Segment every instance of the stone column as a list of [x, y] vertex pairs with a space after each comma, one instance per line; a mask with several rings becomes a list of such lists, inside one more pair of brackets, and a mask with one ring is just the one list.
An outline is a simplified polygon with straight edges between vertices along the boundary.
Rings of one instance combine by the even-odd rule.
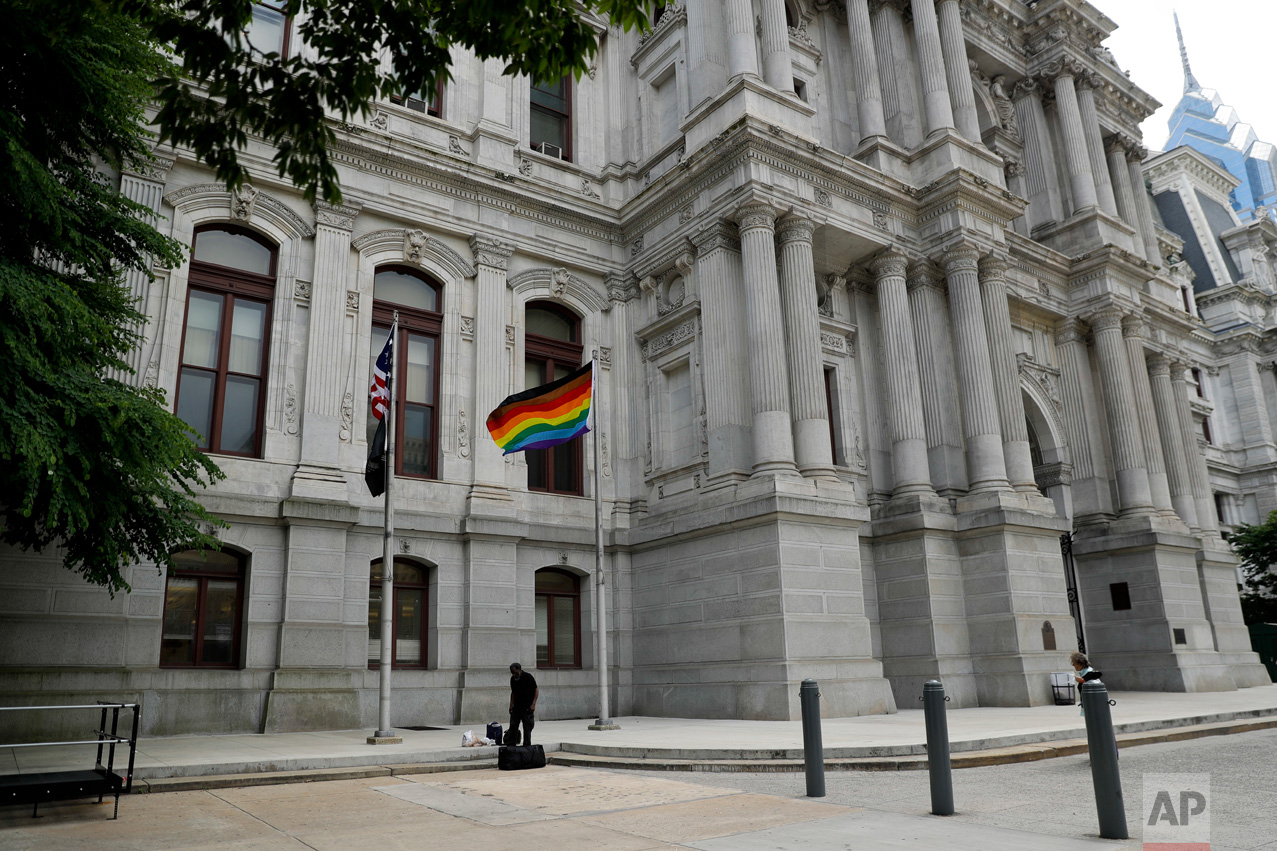
[[973, 247], [964, 245], [945, 253], [943, 260], [947, 279], [964, 428], [970, 489], [971, 493], [1010, 489], [1005, 464], [989, 347], [978, 280], [978, 251]]
[[[131, 374], [123, 370], [107, 370], [110, 377], [132, 386], [155, 385], [158, 381], [158, 357], [152, 355], [163, 332], [158, 311], [153, 309], [152, 279], [145, 271], [128, 267], [124, 272], [124, 281], [137, 308], [147, 320], [130, 326], [130, 330], [139, 335], [136, 346], [127, 352], [126, 361], [132, 370]], [[176, 161], [172, 158], [156, 156], [153, 161], [137, 170], [124, 170], [120, 179], [120, 193], [131, 201], [141, 204], [158, 217], [163, 203], [164, 187], [167, 174]], [[155, 296], [163, 293], [163, 287], [155, 286]]]
[[1061, 220], [1063, 216], [1059, 189], [1055, 174], [1055, 154], [1048, 129], [1041, 99], [1039, 82], [1029, 77], [1017, 83], [1014, 89], [1016, 115], [1024, 146], [1025, 184], [1026, 198], [1031, 204], [1024, 214], [1028, 232], [1040, 225]]
[[1073, 199], [1073, 213], [1098, 205], [1098, 203], [1074, 80], [1071, 63], [1065, 62], [1054, 80], [1054, 89], [1061, 133]]
[[1161, 436], [1170, 498], [1179, 517], [1195, 532], [1200, 530], [1192, 486], [1192, 475], [1177, 412], [1175, 392], [1170, 376], [1170, 361], [1161, 353], [1153, 353], [1147, 360], [1151, 382], [1151, 390], [1159, 432]]
[[1135, 395], [1127, 352], [1122, 342], [1122, 312], [1116, 308], [1106, 308], [1088, 318], [1094, 334], [1107, 415], [1119, 498], [1119, 513], [1123, 515], [1151, 513], [1152, 509], [1149, 481], [1139, 423], [1131, 402]]
[[934, 0], [913, 0], [914, 29], [922, 77], [922, 87], [927, 131], [928, 135], [945, 128], [954, 128], [954, 120]]
[[1150, 494], [1154, 507], [1163, 513], [1169, 514], [1174, 512], [1165, 465], [1162, 437], [1156, 415], [1147, 368], [1144, 346], [1145, 325], [1141, 317], [1135, 314], [1128, 314], [1122, 321], [1122, 330], [1125, 341], [1134, 391], [1134, 404], [1139, 424], [1150, 488]]
[[1102, 474], [1102, 465], [1096, 461], [1101, 449], [1100, 435], [1093, 433], [1092, 424], [1098, 417], [1088, 389], [1091, 368], [1082, 330], [1077, 319], [1068, 317], [1057, 326], [1055, 339], [1060, 358], [1062, 408], [1065, 431], [1073, 467], [1072, 478], [1074, 516], [1111, 513], [1112, 506], [1108, 481]]
[[889, 418], [892, 443], [893, 497], [914, 493], [935, 494], [930, 478], [917, 356], [905, 277], [907, 260], [903, 254], [890, 249], [872, 262], [870, 269], [876, 281], [881, 325]]
[[988, 341], [1007, 474], [1011, 484], [1018, 492], [1037, 493], [1029, 443], [1017, 361], [1014, 349], [1005, 278], [1007, 260], [994, 253], [979, 260], [979, 280], [985, 325]]
[[752, 419], [747, 371], [740, 366], [748, 360], [748, 344], [739, 331], [747, 325], [744, 303], [740, 295], [741, 268], [740, 245], [736, 226], [730, 222], [718, 221], [691, 237], [697, 249], [697, 281], [702, 300], [701, 326], [704, 337], [704, 376], [710, 476], [729, 474], [748, 476], [753, 462], [750, 429]]
[[758, 77], [758, 60], [756, 46], [755, 22], [751, 0], [726, 0], [729, 65], [731, 79], [745, 75]]
[[909, 150], [921, 143], [923, 137], [914, 88], [911, 81], [912, 59], [909, 54], [902, 16], [898, 7], [890, 3], [879, 3], [872, 15], [872, 25], [877, 62], [878, 78], [882, 84], [881, 92], [886, 131], [890, 140]]
[[796, 459], [799, 471], [805, 476], [835, 478], [820, 342], [820, 333], [812, 240], [815, 225], [810, 219], [789, 214], [780, 220], [777, 230], [780, 259], [780, 283], [783, 305]]
[[742, 252], [749, 355], [753, 410], [753, 472], [755, 476], [794, 470], [793, 437], [790, 411], [783, 321], [777, 273], [777, 260], [774, 241], [776, 212], [770, 205], [750, 202], [737, 212]]
[[1146, 256], [1147, 250], [1143, 238], [1138, 216], [1135, 198], [1130, 181], [1130, 175], [1126, 159], [1126, 144], [1117, 136], [1110, 138], [1106, 148], [1108, 171], [1112, 182], [1118, 215], [1121, 219], [1136, 231], [1137, 239], [1136, 249], [1138, 254], [1151, 262], [1157, 263], [1157, 257], [1150, 258]]
[[857, 103], [860, 137], [862, 143], [870, 138], [886, 136], [882, 90], [879, 77], [872, 29], [868, 9], [868, 0], [847, 0], [847, 12]]
[[[476, 286], [474, 406], [478, 423], [508, 395], [505, 344], [505, 311], [507, 264], [514, 247], [483, 235], [475, 235], [469, 240], [477, 271]], [[505, 467], [500, 449], [492, 440], [474, 440], [474, 479], [476, 487], [496, 488], [503, 491], [506, 486]]]
[[981, 137], [975, 102], [969, 62], [966, 50], [959, 0], [938, 0], [937, 7], [944, 62], [953, 115], [959, 134], [972, 142], [981, 143]]
[[1099, 83], [1099, 77], [1085, 74], [1076, 79], [1077, 98], [1084, 131], [1086, 146], [1098, 201], [1100, 208], [1108, 214], [1116, 216], [1118, 212], [1112, 184], [1109, 176], [1096, 106], [1094, 89]]
[[1190, 475], [1190, 481], [1199, 527], [1204, 533], [1218, 534], [1219, 526], [1203, 448], [1200, 443], [1191, 410], [1191, 400], [1195, 392], [1191, 387], [1186, 376], [1188, 364], [1173, 361], [1170, 365], [1170, 378], [1177, 398], [1176, 413], [1183, 441], [1185, 455]]
[[341, 407], [345, 384], [345, 365], [342, 359], [343, 327], [347, 306], [347, 291], [351, 286], [351, 235], [360, 204], [337, 205], [316, 202], [316, 222], [314, 276], [309, 314], [301, 456], [301, 463], [336, 470], [339, 464]]
[[920, 385], [932, 484], [941, 495], [954, 496], [965, 492], [968, 487], [952, 340], [948, 315], [944, 301], [943, 272], [928, 261], [912, 263], [908, 270], [908, 290], [920, 378]]
[[770, 86], [782, 92], [793, 93], [792, 60], [789, 53], [789, 36], [783, 0], [760, 0], [762, 35], [762, 56], [764, 81]]
[[1146, 259], [1159, 266], [1166, 265], [1158, 246], [1155, 227], [1151, 209], [1151, 201], [1146, 187], [1142, 170], [1142, 160], [1145, 153], [1144, 149], [1136, 147], [1127, 152], [1129, 178], [1134, 196], [1136, 212], [1138, 219], [1138, 230], [1144, 242]]
[[688, 63], [690, 74], [690, 101], [693, 108], [705, 100], [720, 93], [726, 84], [726, 65], [722, 29], [722, 7], [719, 0], [687, 0], [688, 28]]

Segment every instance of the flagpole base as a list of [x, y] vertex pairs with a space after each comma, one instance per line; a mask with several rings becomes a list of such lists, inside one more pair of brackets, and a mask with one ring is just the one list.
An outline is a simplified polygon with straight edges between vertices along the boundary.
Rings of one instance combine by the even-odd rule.
[[612, 719], [596, 719], [595, 723], [590, 724], [587, 729], [591, 731], [605, 731], [620, 730], [621, 726]]
[[371, 745], [379, 745], [402, 744], [404, 739], [401, 736], [395, 735], [393, 731], [384, 731], [378, 730], [372, 735], [367, 737], [366, 742]]

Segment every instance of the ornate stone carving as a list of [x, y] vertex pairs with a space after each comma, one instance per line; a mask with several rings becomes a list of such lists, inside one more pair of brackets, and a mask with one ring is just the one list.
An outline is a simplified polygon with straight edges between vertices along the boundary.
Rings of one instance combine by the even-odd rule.
[[520, 158], [518, 168], [519, 173], [523, 176], [526, 177], [530, 176], [532, 168], [532, 160], [525, 158]]
[[347, 291], [346, 298], [346, 305], [348, 310], [354, 311], [358, 311], [360, 306], [360, 293], [356, 291]]
[[680, 224], [685, 224], [693, 219], [695, 215], [693, 206], [689, 206], [682, 209], [680, 212], [679, 218]]
[[319, 200], [315, 204], [316, 223], [321, 225], [349, 231], [353, 229], [355, 219], [363, 204], [353, 203], [334, 205]]
[[684, 252], [676, 257], [674, 262], [677, 269], [682, 275], [689, 275], [695, 264], [695, 257], [689, 252]]
[[448, 148], [450, 153], [466, 155], [467, 151], [461, 146], [459, 137], [454, 135], [448, 135]]
[[873, 211], [872, 216], [874, 226], [879, 229], [885, 231], [889, 231], [890, 229], [888, 214], [883, 211]]
[[1042, 394], [1051, 401], [1057, 410], [1061, 410], [1061, 399], [1059, 385], [1060, 369], [1039, 363], [1030, 355], [1026, 353], [1017, 353], [1016, 358], [1018, 371], [1023, 379], [1037, 385]]
[[600, 347], [596, 353], [596, 357], [600, 366], [606, 369], [610, 369], [612, 365], [612, 349], [609, 347]]
[[797, 241], [802, 242], [811, 242], [814, 233], [815, 223], [806, 217], [791, 214], [783, 217], [778, 221], [776, 230], [778, 239], [781, 243], [785, 243]]
[[294, 298], [301, 303], [309, 302], [312, 292], [312, 282], [298, 279], [294, 282]]
[[1019, 139], [1018, 121], [1013, 103], [1005, 87], [1006, 80], [1004, 75], [999, 74], [994, 76], [989, 84], [989, 90], [990, 96], [994, 104], [1000, 126]]
[[571, 276], [566, 268], [561, 267], [553, 270], [552, 276], [551, 291], [555, 297], [562, 298], [570, 281]]
[[1122, 317], [1122, 329], [1124, 337], [1141, 338], [1145, 336], [1145, 324], [1143, 318], [1137, 314], [1128, 314]]
[[388, 122], [389, 118], [388, 114], [381, 110], [377, 110], [375, 114], [368, 124], [375, 129], [381, 131], [386, 131], [388, 127]]
[[565, 565], [569, 563], [568, 552], [560, 550], [558, 554], [558, 564]]
[[870, 269], [877, 280], [887, 276], [898, 276], [902, 277], [905, 275], [908, 261], [904, 255], [893, 249], [889, 249], [878, 255], [870, 264]]
[[411, 541], [405, 537], [399, 537], [399, 543], [400, 551], [406, 554], [411, 552]]
[[236, 220], [246, 222], [251, 219], [256, 200], [260, 194], [258, 190], [249, 183], [246, 182], [232, 191], [231, 210], [231, 217]]
[[1123, 316], [1122, 311], [1115, 307], [1100, 310], [1088, 316], [1087, 320], [1094, 331], [1099, 331], [1111, 329], [1117, 329], [1121, 327]]
[[470, 241], [471, 248], [477, 265], [486, 266], [503, 271], [507, 269], [508, 258], [515, 252], [511, 245], [495, 240], [485, 238], [475, 235]]
[[507, 325], [505, 328], [505, 341], [507, 345], [514, 346], [516, 341], [516, 331], [515, 327], [511, 325]]
[[688, 320], [675, 328], [645, 343], [642, 350], [644, 359], [650, 359], [665, 351], [693, 338], [695, 334], [695, 324], [694, 320]]
[[818, 188], [814, 190], [814, 199], [817, 204], [826, 207], [832, 207], [833, 204], [831, 194], [826, 190]]
[[152, 359], [148, 365], [144, 375], [143, 384], [144, 386], [152, 389], [157, 387], [158, 383], [159, 362], [158, 359]]
[[351, 442], [353, 437], [353, 394], [349, 392], [344, 394], [341, 406], [341, 421], [339, 437], [343, 442]]
[[615, 303], [624, 303], [639, 297], [639, 291], [636, 279], [631, 275], [627, 275], [616, 273], [610, 273], [606, 280], [609, 299]]
[[461, 335], [464, 340], [473, 340], [475, 332], [475, 320], [473, 317], [463, 316], [460, 319], [460, 331]]
[[140, 178], [161, 183], [165, 182], [168, 173], [175, 164], [175, 158], [153, 155], [150, 160], [133, 163], [125, 167], [124, 172]]
[[468, 421], [464, 406], [458, 408], [458, 429], [457, 433], [458, 439], [458, 454], [463, 458], [468, 458], [470, 454], [470, 439]]
[[692, 241], [696, 248], [699, 256], [704, 256], [715, 249], [726, 248], [735, 251], [741, 250], [736, 228], [728, 222], [718, 221], [692, 236]]
[[1059, 462], [1034, 467], [1034, 478], [1038, 488], [1044, 491], [1050, 487], [1071, 484], [1072, 465], [1066, 462]]
[[966, 245], [961, 245], [948, 251], [942, 256], [941, 261], [947, 273], [951, 273], [959, 271], [974, 271], [978, 270], [979, 251], [973, 247]]
[[847, 338], [839, 334], [824, 332], [820, 332], [820, 339], [822, 348], [832, 353], [841, 354], [846, 354], [847, 350]]
[[285, 424], [284, 433], [291, 435], [296, 435], [298, 431], [298, 403], [296, 386], [291, 383], [287, 385], [285, 392], [284, 411]]
[[409, 263], [420, 264], [423, 258], [423, 253], [429, 236], [422, 230], [406, 230], [404, 238], [404, 260]]
[[611, 477], [611, 472], [610, 455], [609, 450], [607, 432], [600, 432], [599, 438], [600, 442], [601, 472], [604, 477]]
[[581, 178], [581, 191], [583, 195], [596, 199], [601, 199], [601, 195], [595, 188], [592, 181], [588, 178]]
[[760, 228], [774, 229], [777, 216], [777, 211], [769, 205], [758, 203], [753, 203], [741, 207], [737, 214], [737, 220], [739, 228], [742, 232], [749, 229]]
[[631, 243], [630, 250], [630, 254], [631, 258], [636, 257], [642, 252], [644, 245], [644, 240], [643, 236], [640, 236]]

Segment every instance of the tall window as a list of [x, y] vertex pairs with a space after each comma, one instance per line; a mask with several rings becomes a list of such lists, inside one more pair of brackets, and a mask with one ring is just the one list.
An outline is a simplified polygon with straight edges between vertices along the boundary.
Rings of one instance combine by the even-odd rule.
[[254, 232], [229, 225], [216, 225], [197, 231], [193, 246], [175, 413], [190, 427], [196, 445], [211, 452], [249, 456], [260, 456], [263, 409], [263, 391], [276, 263], [276, 248]]
[[[428, 586], [426, 569], [419, 564], [401, 559], [395, 559], [392, 579], [394, 600], [391, 610], [394, 615], [392, 661], [393, 667], [422, 667], [426, 666]], [[377, 560], [371, 564], [368, 618], [368, 658], [370, 667], [376, 667], [380, 661], [382, 594], [382, 560]]]
[[536, 608], [537, 668], [569, 668], [580, 667], [580, 596], [577, 576], [552, 567], [537, 571], [535, 581]]
[[232, 668], [238, 666], [244, 581], [244, 558], [233, 553], [214, 551], [187, 551], [173, 555], [174, 570], [168, 575], [163, 620], [160, 665], [164, 667], [217, 667]]
[[831, 456], [834, 464], [841, 465], [845, 463], [842, 455], [838, 433], [840, 422], [840, 410], [836, 403], [837, 399], [834, 389], [836, 381], [836, 370], [830, 366], [823, 369], [825, 397], [827, 407], [830, 436]]
[[568, 161], [572, 160], [571, 139], [571, 92], [569, 78], [565, 77], [557, 81], [534, 83], [531, 90], [531, 103], [530, 146], [533, 150]]
[[245, 36], [254, 49], [263, 54], [276, 53], [282, 59], [287, 58], [290, 39], [291, 22], [286, 13], [286, 4], [280, 0], [256, 0], [253, 10], [251, 21], [245, 31]]
[[[566, 310], [549, 302], [531, 302], [525, 310], [525, 388], [531, 388], [565, 377], [581, 366], [583, 348], [580, 342], [579, 319]], [[528, 467], [528, 486], [530, 490], [577, 495], [582, 495], [582, 438], [579, 437], [550, 449], [528, 451], [524, 453]]]
[[[435, 478], [438, 431], [437, 404], [439, 369], [439, 338], [441, 330], [441, 285], [417, 269], [391, 266], [378, 269], [374, 279], [373, 326], [370, 342], [369, 383], [372, 367], [385, 344], [395, 310], [399, 311], [399, 338], [396, 342], [395, 385], [395, 474], [428, 478]], [[378, 424], [369, 411], [367, 423], [368, 442], [372, 442]]]
[[443, 88], [444, 83], [442, 77], [429, 89], [421, 89], [412, 93], [402, 93], [391, 95], [391, 102], [419, 112], [438, 118], [442, 118]]

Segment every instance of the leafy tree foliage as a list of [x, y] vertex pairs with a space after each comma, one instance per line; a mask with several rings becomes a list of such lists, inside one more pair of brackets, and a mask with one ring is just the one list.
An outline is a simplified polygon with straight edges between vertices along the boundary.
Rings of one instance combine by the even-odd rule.
[[1241, 559], [1246, 582], [1242, 595], [1242, 606], [1245, 623], [1277, 623], [1277, 511], [1270, 513], [1265, 523], [1257, 525], [1244, 524], [1237, 526], [1229, 536], [1230, 544]]
[[245, 175], [237, 155], [252, 135], [272, 144], [279, 174], [290, 179], [312, 202], [318, 195], [331, 202], [341, 199], [337, 174], [328, 152], [336, 137], [325, 116], [367, 115], [372, 100], [406, 92], [432, 91], [438, 79], [449, 79], [450, 47], [469, 47], [480, 59], [502, 59], [507, 74], [527, 75], [536, 80], [553, 80], [570, 73], [581, 76], [597, 48], [598, 34], [586, 17], [592, 17], [600, 25], [647, 26], [647, 0], [286, 0], [283, 11], [294, 18], [294, 45], [285, 59], [271, 46], [257, 44], [245, 33], [253, 15], [254, 0], [110, 0], [143, 23], [158, 41], [171, 46], [182, 65], [181, 74], [168, 74], [159, 79], [157, 124], [161, 141], [190, 148], [229, 185], [240, 185]]
[[120, 567], [144, 560], [166, 565], [175, 546], [217, 544], [199, 529], [210, 517], [194, 498], [195, 490], [221, 474], [191, 443], [183, 423], [167, 410], [159, 390], [134, 388], [107, 376], [113, 370], [127, 370], [126, 354], [139, 340], [132, 330], [142, 320], [122, 280], [126, 269], [148, 271], [152, 262], [181, 263], [181, 245], [162, 236], [148, 219], [149, 210], [125, 198], [102, 170], [144, 166], [151, 158], [143, 111], [153, 92], [148, 80], [173, 72], [137, 21], [89, 3], [60, 6], [36, 0], [0, 0], [0, 148], [0, 447], [0, 539], [24, 549], [62, 547], [66, 566], [113, 591], [128, 588]]

